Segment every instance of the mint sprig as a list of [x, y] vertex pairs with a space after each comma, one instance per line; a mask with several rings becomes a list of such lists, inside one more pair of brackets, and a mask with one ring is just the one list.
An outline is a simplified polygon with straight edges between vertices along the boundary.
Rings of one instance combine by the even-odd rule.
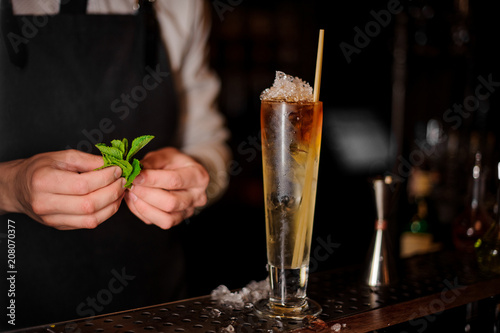
[[141, 167], [140, 161], [134, 158], [131, 162], [131, 159], [135, 154], [152, 140], [155, 137], [151, 135], [144, 135], [134, 139], [129, 149], [128, 139], [124, 138], [123, 140], [111, 140], [111, 146], [101, 143], [95, 145], [100, 151], [103, 157], [104, 165], [96, 170], [102, 169], [111, 166], [119, 166], [122, 170], [122, 175], [126, 180], [125, 188], [131, 188], [134, 179], [139, 175], [142, 165]]

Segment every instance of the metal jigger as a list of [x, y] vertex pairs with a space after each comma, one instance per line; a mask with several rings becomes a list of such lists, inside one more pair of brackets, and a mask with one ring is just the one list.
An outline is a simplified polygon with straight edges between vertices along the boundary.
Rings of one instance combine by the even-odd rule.
[[395, 190], [398, 186], [394, 182], [393, 177], [387, 176], [383, 179], [379, 178], [372, 181], [374, 190], [376, 207], [376, 213], [375, 232], [368, 253], [366, 270], [363, 279], [366, 284], [373, 287], [387, 286], [393, 284], [397, 281], [396, 262], [391, 248], [391, 244], [388, 232], [388, 216], [397, 191]]

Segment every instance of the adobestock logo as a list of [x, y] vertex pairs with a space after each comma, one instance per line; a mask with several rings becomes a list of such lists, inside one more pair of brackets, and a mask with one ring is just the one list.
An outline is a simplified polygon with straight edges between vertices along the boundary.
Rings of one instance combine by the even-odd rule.
[[220, 21], [224, 21], [224, 13], [228, 11], [232, 12], [236, 6], [240, 5], [243, 1], [244, 0], [212, 0], [212, 5], [220, 20]]
[[[123, 121], [129, 116], [131, 111], [137, 108], [141, 102], [147, 98], [149, 92], [157, 88], [170, 74], [170, 72], [162, 71], [159, 63], [155, 69], [148, 66], [144, 69], [148, 72], [142, 79], [141, 83], [136, 85], [128, 92], [121, 93], [120, 97], [113, 100], [110, 105], [110, 109], [112, 113], [117, 115], [119, 120]], [[67, 144], [66, 149], [70, 149], [74, 148], [81, 151], [89, 153], [93, 151], [95, 143], [96, 144], [103, 141], [104, 135], [113, 132], [116, 128], [115, 123], [111, 118], [105, 117], [98, 122], [97, 127], [89, 129], [84, 128], [81, 133], [87, 140], [84, 139], [78, 142], [75, 147], [68, 145]]]
[[[115, 268], [111, 270], [112, 277], [108, 282], [107, 287], [98, 291], [95, 297], [88, 296], [85, 301], [77, 305], [76, 312], [80, 317], [93, 317], [103, 311], [105, 306], [110, 304], [112, 301], [114, 296], [120, 293], [128, 286], [130, 281], [134, 280], [137, 277], [127, 274], [124, 266], [119, 273]], [[65, 326], [64, 332], [80, 333], [82, 331], [76, 322], [72, 321], [67, 323]], [[88, 318], [83, 325], [88, 325], [92, 322], [92, 318]]]
[[321, 237], [320, 236], [316, 238], [317, 245], [311, 251], [309, 266], [309, 272], [311, 273], [316, 271], [319, 267], [319, 263], [327, 260], [341, 245], [340, 243], [336, 243], [331, 241], [331, 236], [330, 234], [326, 236], [326, 240]]
[[[445, 286], [437, 297], [432, 299], [426, 306], [422, 306], [416, 311], [411, 314], [409, 318], [409, 323], [418, 333], [422, 333], [426, 331], [430, 323], [434, 322], [440, 314], [442, 314], [462, 293], [467, 287], [459, 284], [458, 277], [455, 277], [453, 282], [446, 279], [442, 282]], [[400, 333], [409, 333], [404, 331]]]
[[[491, 73], [485, 76], [481, 75], [476, 78], [478, 82], [474, 89], [474, 93], [467, 96], [463, 99], [462, 103], [455, 103], [443, 113], [442, 118], [444, 124], [448, 124], [455, 130], [461, 127], [465, 119], [469, 118], [471, 114], [479, 110], [483, 102], [487, 101], [496, 91], [500, 85], [500, 81], [495, 81]], [[397, 170], [398, 174], [387, 173], [399, 181], [410, 177], [414, 167], [419, 167], [425, 163], [429, 157], [433, 156], [436, 158], [441, 157], [438, 148], [439, 145], [445, 143], [448, 139], [448, 135], [444, 134], [437, 137], [432, 144], [425, 139], [422, 140], [414, 139], [415, 148], [411, 150], [407, 156], [399, 155], [397, 157], [398, 165]]]
[[491, 72], [486, 78], [480, 75], [479, 75], [477, 79], [479, 83], [476, 86], [473, 94], [466, 96], [461, 104], [456, 103], [450, 108], [443, 113], [443, 121], [451, 124], [451, 127], [456, 130], [462, 125], [463, 119], [467, 119], [474, 112], [480, 109], [481, 101], [487, 101], [500, 85], [500, 81], [494, 81]]
[[[36, 4], [44, 13], [43, 15], [39, 15], [21, 16], [19, 24], [19, 31], [10, 31], [6, 33], [6, 38], [9, 42], [10, 46], [15, 53], [19, 53], [21, 45], [26, 44], [38, 35], [39, 31], [47, 25], [51, 16], [53, 16], [50, 1], [37, 1]], [[60, 0], [61, 4], [66, 4], [72, 0]]]
[[[235, 159], [231, 159], [227, 165], [227, 170], [220, 170], [210, 174], [210, 178], [219, 180], [210, 183], [206, 191], [207, 196], [209, 199], [214, 198], [216, 193], [219, 193], [219, 184], [224, 183], [226, 178], [236, 176], [243, 172], [243, 166]], [[244, 158], [243, 162], [252, 163], [261, 153], [261, 133], [259, 130], [259, 133], [254, 135], [250, 135], [238, 145], [236, 151], [240, 157]]]
[[42, 28], [47, 24], [49, 19], [48, 16], [42, 15], [37, 16], [32, 16], [31, 21], [24, 15], [21, 19], [22, 23], [20, 29], [19, 34], [11, 31], [7, 33], [7, 38], [9, 41], [11, 46], [15, 53], [19, 53], [21, 44], [28, 44], [31, 39], [35, 38], [38, 33], [40, 28]]
[[123, 267], [120, 274], [116, 269], [112, 269], [111, 274], [112, 272], [113, 277], [109, 280], [107, 288], [103, 288], [97, 293], [95, 298], [93, 297], [87, 297], [86, 302], [82, 302], [77, 306], [76, 310], [77, 314], [83, 317], [88, 316], [94, 316], [98, 313], [103, 311], [105, 305], [110, 304], [113, 299], [113, 295], [121, 293], [124, 289], [129, 283], [131, 281], [135, 279], [135, 276], [127, 275], [125, 271], [125, 267]]
[[369, 14], [375, 19], [366, 23], [363, 30], [357, 26], [354, 27], [355, 34], [353, 40], [353, 45], [346, 42], [341, 42], [339, 46], [348, 64], [352, 62], [352, 56], [355, 54], [360, 54], [362, 50], [369, 45], [373, 38], [376, 38], [382, 31], [382, 29], [387, 27], [392, 20], [392, 16], [402, 12], [403, 8], [399, 0], [390, 0], [387, 5], [387, 9], [383, 9], [377, 12], [373, 10]]

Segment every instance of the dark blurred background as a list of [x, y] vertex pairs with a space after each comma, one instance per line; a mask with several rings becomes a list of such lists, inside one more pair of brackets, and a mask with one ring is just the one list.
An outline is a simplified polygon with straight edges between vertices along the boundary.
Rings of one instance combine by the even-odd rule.
[[321, 256], [313, 258], [312, 270], [323, 270], [363, 263], [372, 235], [375, 216], [370, 178], [382, 174], [390, 174], [401, 182], [395, 218], [391, 226], [395, 253], [400, 253], [400, 236], [407, 231], [418, 209], [414, 197], [424, 196], [426, 201], [426, 227], [418, 232], [431, 236], [433, 245], [453, 247], [451, 237], [452, 221], [466, 208], [472, 169], [471, 163], [475, 150], [482, 151], [484, 170], [492, 170], [485, 179], [484, 206], [491, 213], [493, 208], [498, 147], [499, 116], [500, 79], [499, 62], [500, 26], [494, 2], [470, 2], [466, 0], [424, 1], [309, 1], [211, 0], [213, 27], [211, 41], [211, 61], [222, 82], [220, 105], [232, 134], [230, 144], [234, 152], [230, 186], [223, 199], [186, 223], [190, 279], [192, 296], [206, 294], [220, 284], [233, 288], [242, 287], [252, 280], [260, 280], [266, 277], [266, 253], [259, 118], [261, 91], [273, 84], [276, 69], [300, 77], [313, 85], [319, 29], [325, 29], [323, 72], [320, 98], [324, 103], [324, 125], [312, 250], [322, 246]]

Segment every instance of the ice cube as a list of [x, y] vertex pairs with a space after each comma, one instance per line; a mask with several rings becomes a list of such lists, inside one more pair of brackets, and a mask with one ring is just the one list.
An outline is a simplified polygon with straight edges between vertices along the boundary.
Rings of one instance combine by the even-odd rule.
[[263, 101], [290, 102], [313, 102], [313, 89], [308, 83], [299, 78], [288, 75], [278, 70], [272, 87], [266, 89], [261, 93], [260, 98]]
[[340, 332], [342, 328], [341, 324], [339, 323], [335, 323], [335, 324], [331, 326], [331, 330], [335, 332]]
[[215, 308], [213, 308], [212, 310], [211, 308], [210, 314], [212, 318], [216, 318], [220, 317], [221, 313], [222, 313], [219, 309]]
[[219, 285], [218, 287], [211, 292], [211, 297], [214, 299], [219, 299], [226, 295], [230, 293], [230, 290], [224, 285]]
[[211, 293], [211, 298], [228, 307], [238, 309], [240, 310], [248, 306], [248, 303], [254, 303], [260, 300], [260, 299], [267, 298], [269, 293], [269, 283], [267, 279], [259, 282], [252, 281], [245, 287], [240, 290], [235, 292], [231, 292], [225, 285], [221, 285], [215, 289]]

